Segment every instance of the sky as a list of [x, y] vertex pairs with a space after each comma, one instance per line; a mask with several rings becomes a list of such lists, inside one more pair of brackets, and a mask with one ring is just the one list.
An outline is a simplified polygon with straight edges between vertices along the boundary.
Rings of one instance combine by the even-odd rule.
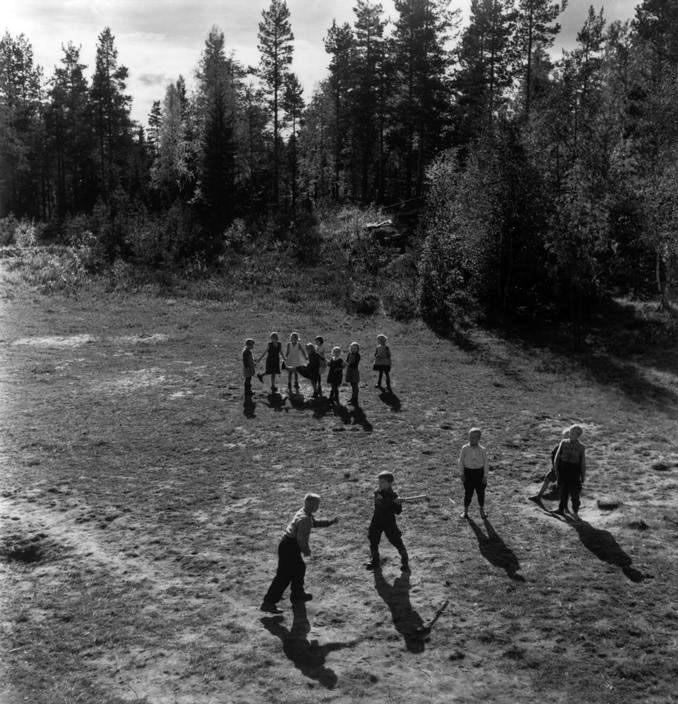
[[[215, 24], [224, 34], [227, 47], [244, 66], [258, 64], [257, 33], [262, 11], [270, 6], [270, 0], [0, 0], [0, 30], [16, 37], [22, 32], [33, 46], [35, 62], [42, 66], [46, 77], [50, 77], [63, 56], [61, 46], [70, 41], [81, 46], [80, 61], [87, 65], [90, 77], [95, 61], [97, 37], [108, 26], [115, 37], [119, 64], [128, 67], [127, 93], [133, 97], [132, 118], [145, 125], [153, 100], [163, 100], [167, 85], [183, 74], [190, 88], [209, 31]], [[299, 77], [308, 98], [327, 71], [328, 57], [324, 50], [323, 40], [333, 20], [353, 23], [354, 0], [287, 0], [292, 30], [295, 36], [293, 69]], [[569, 0], [567, 8], [559, 19], [562, 29], [555, 46], [556, 55], [574, 46], [577, 32], [585, 20], [591, 0]], [[609, 0], [592, 4], [597, 12], [602, 6], [607, 21], [631, 19], [639, 0]], [[461, 9], [464, 26], [467, 22], [470, 0], [449, 0], [449, 7]], [[393, 0], [380, 0], [386, 15], [395, 19]]]

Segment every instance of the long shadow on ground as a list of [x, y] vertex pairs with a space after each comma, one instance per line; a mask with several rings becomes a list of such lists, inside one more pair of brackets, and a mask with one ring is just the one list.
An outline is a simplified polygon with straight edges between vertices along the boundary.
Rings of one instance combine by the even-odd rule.
[[435, 623], [447, 606], [447, 600], [438, 611], [430, 623], [425, 625], [421, 617], [411, 605], [409, 594], [411, 586], [408, 572], [403, 572], [391, 585], [386, 581], [380, 568], [376, 568], [374, 572], [374, 579], [377, 592], [390, 609], [396, 630], [403, 636], [407, 650], [414, 653], [419, 653], [425, 651], [425, 643]]
[[479, 549], [484, 558], [493, 565], [505, 570], [508, 576], [513, 580], [524, 582], [524, 577], [518, 573], [520, 567], [519, 562], [515, 554], [503, 541], [487, 518], [482, 521], [488, 534], [486, 536], [482, 529], [469, 517], [467, 521], [473, 530], [478, 541]]
[[246, 418], [254, 418], [256, 415], [256, 404], [251, 397], [246, 396], [244, 400], [243, 407], [243, 412]]
[[401, 402], [399, 398], [396, 394], [391, 391], [387, 390], [382, 390], [379, 395], [380, 400], [386, 405], [390, 407], [393, 412], [401, 412]]
[[602, 561], [620, 568], [623, 574], [630, 580], [637, 583], [642, 581], [646, 578], [641, 572], [632, 566], [632, 559], [621, 547], [611, 533], [605, 530], [596, 528], [585, 521], [576, 519], [568, 516], [564, 521], [576, 531], [580, 540], [584, 546]]
[[327, 655], [332, 652], [355, 645], [357, 641], [343, 642], [332, 642], [321, 645], [317, 640], [308, 641], [307, 635], [310, 630], [310, 624], [304, 603], [293, 604], [293, 622], [290, 630], [283, 625], [281, 616], [261, 618], [261, 622], [268, 631], [279, 638], [282, 642], [284, 653], [307, 678], [315, 680], [328, 689], [332, 689], [336, 686], [338, 679], [336, 673], [325, 665]]
[[583, 545], [603, 562], [621, 568], [622, 573], [631, 581], [638, 583], [649, 577], [640, 571], [632, 566], [632, 559], [621, 547], [609, 531], [596, 528], [587, 522], [570, 515], [561, 515], [554, 511], [549, 510], [541, 506], [545, 513], [572, 527], [576, 532]]

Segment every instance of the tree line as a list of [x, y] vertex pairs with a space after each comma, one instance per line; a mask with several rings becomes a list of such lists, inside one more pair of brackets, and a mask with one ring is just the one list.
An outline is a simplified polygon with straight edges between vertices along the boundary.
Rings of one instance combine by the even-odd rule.
[[614, 291], [657, 294], [667, 303], [673, 289], [678, 250], [678, 2], [642, 0], [630, 21], [607, 24], [603, 11], [591, 7], [573, 49], [554, 59], [553, 49], [566, 0], [473, 0], [465, 27], [444, 0], [395, 0], [395, 20], [387, 21], [380, 3], [356, 0], [353, 23], [332, 23], [323, 37], [329, 63], [326, 77], [309, 98], [291, 69], [295, 46], [289, 9], [284, 0], [271, 0], [258, 26], [259, 65], [245, 67], [228, 49], [224, 33], [215, 25], [208, 34], [195, 71], [195, 90], [179, 75], [154, 103], [146, 126], [133, 122], [126, 84], [129, 70], [119, 61], [114, 36], [108, 27], [99, 34], [91, 81], [75, 44], [64, 44], [61, 62], [48, 79], [35, 63], [29, 39], [4, 33], [0, 44], [0, 215], [40, 219], [57, 238], [85, 223], [109, 258], [143, 255], [148, 263], [173, 263], [199, 252], [209, 263], [229, 244], [224, 234], [236, 217], [249, 221], [274, 239], [289, 237], [296, 223], [317, 204], [389, 205], [412, 200], [426, 203], [414, 243], [420, 250], [421, 311], [433, 322], [451, 323], [470, 299], [486, 308], [516, 311], [538, 299], [581, 311], [589, 298]]

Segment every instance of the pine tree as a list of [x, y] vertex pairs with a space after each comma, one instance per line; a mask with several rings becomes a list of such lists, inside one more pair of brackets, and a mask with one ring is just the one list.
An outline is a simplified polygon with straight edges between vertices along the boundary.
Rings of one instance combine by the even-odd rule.
[[512, 0], [472, 0], [470, 22], [463, 34], [457, 53], [458, 65], [454, 80], [454, 86], [457, 97], [456, 108], [456, 141], [461, 146], [467, 145], [484, 133], [491, 131], [495, 118], [505, 110], [513, 83], [512, 67], [515, 61], [515, 51], [511, 40], [515, 30], [516, 15]]
[[555, 38], [560, 30], [560, 25], [555, 21], [559, 14], [567, 8], [567, 0], [563, 0], [559, 3], [554, 3], [549, 0], [518, 0], [518, 9], [515, 39], [517, 51], [518, 76], [522, 76], [522, 87], [524, 95], [524, 114], [529, 119], [534, 88], [534, 70], [536, 58], [552, 46]]
[[348, 145], [350, 141], [351, 119], [349, 92], [353, 87], [354, 79], [354, 37], [350, 24], [337, 25], [334, 20], [324, 40], [325, 51], [330, 55], [329, 74], [327, 86], [332, 95], [334, 114], [333, 134], [334, 150], [333, 156], [334, 178], [332, 193], [334, 200], [341, 200], [348, 190], [346, 184], [350, 158], [348, 151]]
[[293, 56], [293, 43], [294, 38], [289, 21], [290, 14], [285, 0], [272, 0], [269, 9], [262, 11], [262, 20], [259, 24], [258, 41], [258, 48], [261, 53], [259, 74], [263, 82], [268, 99], [273, 129], [273, 201], [275, 206], [279, 206], [280, 174], [280, 149], [281, 105], [285, 82]]
[[130, 117], [130, 109], [131, 97], [125, 94], [128, 69], [124, 66], [118, 64], [118, 53], [115, 47], [115, 38], [107, 26], [98, 37], [95, 68], [90, 93], [90, 101], [93, 114], [94, 128], [97, 144], [97, 158], [101, 192], [104, 200], [108, 199], [114, 188], [120, 185], [132, 143], [132, 125]]
[[291, 125], [291, 131], [288, 143], [292, 208], [293, 214], [296, 213], [297, 193], [297, 181], [298, 165], [297, 142], [298, 131], [303, 117], [304, 104], [303, 95], [303, 89], [295, 73], [290, 73], [286, 78], [285, 89], [283, 100], [283, 107], [288, 120]]
[[42, 156], [44, 149], [43, 137], [44, 127], [42, 120], [42, 69], [34, 64], [32, 45], [22, 33], [14, 39], [7, 31], [0, 40], [0, 217], [12, 212], [16, 215], [38, 216], [47, 214], [48, 209], [47, 196], [43, 181], [44, 174]]
[[448, 117], [450, 57], [446, 47], [454, 17], [447, 9], [448, 3], [441, 0], [396, 0], [395, 5], [398, 16], [391, 41], [391, 49], [396, 89], [393, 98], [394, 122], [391, 131], [391, 143], [398, 156], [400, 167], [400, 185], [398, 195], [406, 198], [422, 195], [426, 166], [436, 152], [444, 146], [443, 138]]
[[208, 257], [214, 257], [221, 249], [223, 232], [234, 216], [236, 195], [235, 190], [235, 134], [237, 78], [239, 71], [233, 59], [226, 57], [224, 35], [217, 27], [213, 27], [207, 38], [197, 73], [198, 82], [197, 111], [200, 118], [197, 137], [199, 146], [198, 166], [199, 178], [199, 199], [204, 232], [200, 247]]
[[386, 21], [382, 19], [383, 7], [379, 4], [373, 4], [367, 0], [359, 0], [354, 10], [356, 17], [354, 26], [355, 48], [355, 86], [352, 100], [355, 146], [355, 155], [354, 162], [357, 166], [360, 186], [359, 193], [360, 200], [365, 203], [375, 200], [383, 187], [382, 169], [384, 153], [385, 108], [387, 97], [387, 86], [390, 82], [387, 74], [386, 47], [384, 32]]
[[55, 69], [49, 94], [50, 101], [46, 115], [47, 129], [56, 169], [56, 204], [57, 214], [61, 219], [67, 212], [75, 213], [81, 210], [87, 211], [93, 206], [95, 198], [94, 185], [95, 168], [91, 158], [93, 149], [91, 126], [89, 122], [89, 87], [83, 71], [88, 67], [80, 62], [80, 48], [69, 42], [63, 49], [62, 67]]

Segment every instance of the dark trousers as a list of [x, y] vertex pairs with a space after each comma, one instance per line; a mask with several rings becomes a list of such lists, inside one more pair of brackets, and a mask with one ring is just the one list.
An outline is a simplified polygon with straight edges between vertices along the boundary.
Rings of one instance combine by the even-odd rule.
[[385, 375], [386, 383], [387, 388], [390, 389], [390, 374], [388, 370], [384, 369], [378, 369], [378, 378], [377, 385], [381, 387], [382, 381], [382, 375]]
[[244, 391], [245, 395], [252, 395], [252, 389], [251, 382], [252, 384], [252, 379], [250, 376], [246, 376], [244, 382]]
[[359, 387], [358, 382], [352, 382], [350, 383], [352, 391], [351, 400], [351, 401], [354, 405], [358, 405], [358, 401]]
[[464, 507], [468, 508], [471, 502], [474, 492], [476, 492], [479, 506], [484, 507], [486, 486], [483, 482], [483, 476], [484, 472], [483, 468], [475, 469], [471, 469], [465, 468], [464, 473], [464, 486], [465, 490], [464, 501]]
[[559, 511], [567, 510], [568, 498], [571, 498], [572, 508], [574, 512], [578, 512], [580, 506], [581, 478], [580, 465], [574, 463], [560, 462], [560, 466], [558, 470], [558, 486], [560, 493]]
[[301, 600], [304, 594], [304, 581], [306, 566], [297, 542], [295, 539], [284, 537], [278, 547], [278, 564], [276, 573], [265, 596], [264, 601], [274, 604], [280, 601], [287, 586], [291, 584], [290, 598], [293, 603]]
[[333, 384], [335, 383], [331, 384], [331, 389], [329, 398], [330, 402], [337, 401], [335, 402], [339, 403], [339, 384]]
[[401, 558], [403, 565], [408, 565], [408, 554], [401, 537], [401, 533], [395, 522], [385, 524], [372, 522], [369, 527], [368, 536], [370, 544], [371, 557], [373, 564], [378, 564], [379, 560], [379, 546], [382, 532], [388, 540], [397, 550]]

